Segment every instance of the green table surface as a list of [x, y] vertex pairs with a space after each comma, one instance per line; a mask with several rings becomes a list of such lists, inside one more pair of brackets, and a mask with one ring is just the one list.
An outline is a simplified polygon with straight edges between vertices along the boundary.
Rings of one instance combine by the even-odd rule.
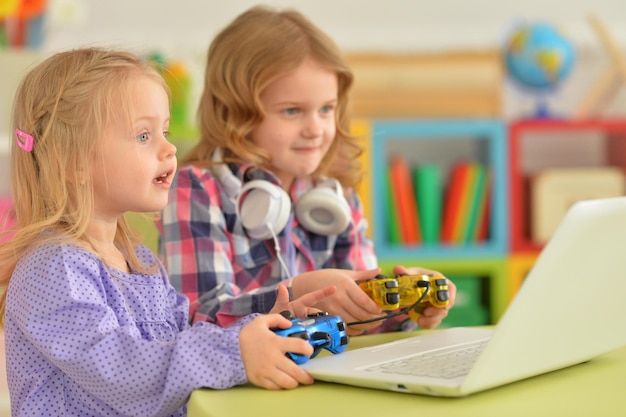
[[[462, 398], [440, 398], [354, 387], [318, 381], [309, 386], [301, 386], [292, 390], [276, 391], [266, 390], [249, 384], [225, 390], [202, 389], [194, 391], [191, 396], [188, 409], [188, 417], [264, 416], [281, 417], [329, 417], [333, 416], [364, 417], [374, 416], [385, 417], [423, 416], [438, 417], [470, 416], [474, 417], [526, 417], [563, 416], [567, 417], [626, 416], [626, 347], [601, 356], [589, 362], [517, 382]], [[359, 336], [351, 339], [349, 349], [364, 347], [415, 335], [415, 333], [391, 333], [381, 335]]]

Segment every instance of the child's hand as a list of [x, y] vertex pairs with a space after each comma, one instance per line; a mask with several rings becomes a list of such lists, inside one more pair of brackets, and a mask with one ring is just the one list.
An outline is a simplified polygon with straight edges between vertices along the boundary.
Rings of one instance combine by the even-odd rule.
[[[448, 279], [449, 302], [447, 306], [442, 308], [432, 306], [428, 307], [423, 311], [422, 316], [418, 318], [418, 324], [420, 328], [427, 329], [433, 329], [440, 325], [443, 319], [447, 316], [449, 309], [453, 307], [455, 301], [456, 291], [456, 287], [454, 283]], [[436, 271], [426, 269], [418, 267], [407, 268], [398, 264], [393, 270], [394, 275], [405, 274], [413, 275], [424, 274], [432, 274], [444, 276], [444, 275]]]
[[313, 354], [313, 347], [305, 340], [295, 337], [285, 337], [277, 335], [270, 329], [275, 328], [289, 328], [292, 322], [279, 314], [269, 314], [257, 317], [243, 328], [240, 333], [240, 349], [245, 370], [249, 381], [254, 384], [261, 387], [274, 390], [295, 388], [300, 384], [310, 384], [314, 382], [313, 378], [285, 355], [289, 352], [309, 356]]
[[336, 287], [332, 286], [323, 288], [310, 293], [305, 294], [291, 302], [289, 302], [289, 292], [285, 285], [280, 285], [277, 290], [278, 292], [276, 301], [270, 313], [279, 313], [283, 311], [289, 311], [293, 317], [304, 318], [309, 314], [320, 312], [320, 310], [311, 306], [313, 306], [336, 292]]
[[[293, 294], [296, 299], [305, 294], [311, 293], [327, 286], [335, 286], [337, 290], [332, 294], [318, 302], [315, 307], [330, 314], [339, 315], [347, 323], [372, 319], [384, 315], [382, 310], [356, 283], [360, 281], [373, 278], [381, 272], [379, 268], [365, 271], [356, 271], [337, 269], [323, 269], [304, 273], [294, 278], [292, 285]], [[349, 326], [347, 330], [349, 336], [354, 336], [360, 334], [365, 330], [372, 329], [381, 325], [384, 321], [380, 320], [365, 324]]]

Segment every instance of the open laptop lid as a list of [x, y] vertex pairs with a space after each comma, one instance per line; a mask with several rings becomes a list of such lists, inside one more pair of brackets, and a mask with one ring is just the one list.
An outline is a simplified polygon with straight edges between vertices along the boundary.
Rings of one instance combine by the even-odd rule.
[[462, 391], [473, 392], [586, 361], [599, 355], [626, 345], [626, 197], [578, 201], [571, 206], [552, 237], [539, 256], [515, 298], [499, 322], [492, 338], [463, 385]]
[[[435, 395], [461, 396], [583, 362], [601, 354], [626, 345], [626, 243], [626, 197], [578, 202], [570, 208], [550, 241], [543, 250], [515, 298], [496, 327], [485, 350], [460, 386], [454, 387], [449, 380], [438, 385], [432, 380], [421, 390], [413, 378], [406, 378], [411, 387], [410, 392], [420, 392]], [[376, 363], [396, 355], [407, 355], [406, 351], [400, 353], [399, 349], [404, 348], [414, 351], [419, 348], [403, 340], [391, 349], [386, 348], [376, 349], [367, 348], [311, 360], [303, 367], [319, 379], [375, 388], [386, 389], [401, 382], [400, 377], [391, 384], [353, 368], [367, 360]], [[465, 331], [451, 333], [444, 331], [416, 337], [440, 347], [460, 342], [449, 338], [474, 336]], [[484, 337], [484, 329], [474, 328], [467, 331], [483, 332], [477, 337]], [[430, 338], [439, 334], [443, 337], [436, 341]]]

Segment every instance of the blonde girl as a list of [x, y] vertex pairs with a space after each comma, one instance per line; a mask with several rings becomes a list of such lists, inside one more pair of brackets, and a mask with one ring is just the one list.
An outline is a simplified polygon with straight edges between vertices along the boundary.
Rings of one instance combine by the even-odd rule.
[[[13, 417], [42, 413], [55, 416], [86, 415], [185, 416], [185, 404], [191, 392], [199, 387], [226, 388], [249, 381], [269, 389], [292, 388], [301, 383], [312, 383], [312, 378], [285, 356], [285, 352], [313, 353], [307, 342], [277, 336], [270, 328], [289, 327], [290, 322], [278, 314], [246, 316], [226, 329], [206, 323], [188, 326], [188, 299], [174, 290], [157, 258], [135, 238], [123, 216], [127, 211], [154, 212], [164, 207], [176, 168], [176, 148], [166, 139], [170, 116], [168, 92], [161, 76], [145, 61], [131, 53], [97, 48], [85, 48], [54, 54], [27, 73], [16, 94], [12, 126], [14, 138], [11, 154], [11, 181], [17, 224], [11, 240], [0, 247], [0, 284], [7, 289], [0, 303], [5, 328], [7, 372]], [[283, 288], [273, 312], [288, 309], [299, 315], [334, 290], [330, 288], [289, 304], [287, 290]]]

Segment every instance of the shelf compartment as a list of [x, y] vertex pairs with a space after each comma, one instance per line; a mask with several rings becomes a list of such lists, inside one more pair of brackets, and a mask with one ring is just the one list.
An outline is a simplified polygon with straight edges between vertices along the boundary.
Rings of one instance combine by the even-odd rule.
[[609, 120], [595, 119], [574, 121], [562, 120], [527, 120], [511, 123], [509, 129], [509, 192], [510, 216], [509, 246], [513, 253], [540, 252], [544, 244], [533, 240], [532, 223], [531, 178], [543, 170], [558, 168], [588, 168], [615, 167], [626, 173], [626, 120]]
[[[506, 228], [507, 196], [505, 191], [508, 175], [505, 165], [507, 151], [506, 130], [502, 121], [486, 119], [461, 120], [457, 119], [443, 120], [373, 120], [372, 125], [372, 181], [374, 189], [372, 195], [377, 196], [373, 201], [373, 238], [380, 259], [392, 257], [411, 258], [455, 258], [471, 256], [504, 256], [507, 251], [507, 232]], [[439, 243], [420, 243], [408, 245], [393, 243], [389, 240], [390, 227], [387, 214], [388, 206], [386, 199], [378, 196], [387, 196], [387, 173], [390, 157], [395, 154], [401, 154], [412, 167], [422, 164], [435, 164], [440, 168], [442, 183], [445, 187], [453, 165], [460, 161], [474, 161], [486, 166], [491, 176], [489, 232], [487, 239], [483, 242], [457, 244]]]

